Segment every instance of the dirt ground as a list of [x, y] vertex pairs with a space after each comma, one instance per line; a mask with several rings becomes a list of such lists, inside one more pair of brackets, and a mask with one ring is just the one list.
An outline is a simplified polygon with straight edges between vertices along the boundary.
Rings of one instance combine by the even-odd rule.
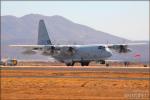
[[146, 78], [144, 77], [148, 78], [150, 76], [149, 73], [122, 73], [106, 72], [90, 71], [83, 71], [85, 72], [81, 71], [65, 71], [49, 70], [1, 70], [1, 76], [84, 76], [89, 77], [87, 76], [94, 77], [113, 77], [111, 78], [116, 77], [116, 78], [120, 77], [124, 77], [135, 78], [137, 77], [142, 78]]
[[[149, 93], [150, 85], [149, 80], [115, 80], [107, 79], [107, 80], [99, 78], [31, 78], [3, 78], [5, 77], [1, 78], [1, 100], [57, 100], [64, 100], [68, 99], [75, 100], [73, 99], [79, 100], [83, 100], [87, 99], [92, 100], [105, 100], [103, 99], [112, 100], [129, 100], [127, 99], [136, 100], [149, 100]], [[135, 77], [145, 78], [149, 78], [149, 73], [124, 73], [102, 72], [88, 72], [74, 71], [70, 71], [40, 70], [1, 70], [1, 76], [84, 76], [105, 77], [113, 77], [117, 78], [122, 77], [130, 77], [137, 78]]]
[[97, 99], [101, 99], [101, 100], [105, 99], [109, 99], [113, 100], [122, 99], [146, 99], [148, 100], [149, 88], [149, 82], [144, 80], [145, 81], [129, 80], [131, 81], [123, 80], [109, 80], [89, 79], [68, 79], [64, 78], [58, 79], [52, 78], [54, 79], [46, 78], [2, 78], [1, 81], [1, 93], [2, 99], [0, 100], [11, 100], [24, 99], [26, 100], [31, 99], [35, 100], [56, 99], [62, 100], [63, 99], [84, 99], [82, 100], [88, 99], [92, 100]]

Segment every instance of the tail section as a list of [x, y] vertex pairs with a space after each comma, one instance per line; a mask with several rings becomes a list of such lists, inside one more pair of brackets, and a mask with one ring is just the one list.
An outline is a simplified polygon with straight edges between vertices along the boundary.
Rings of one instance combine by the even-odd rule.
[[48, 34], [44, 21], [45, 20], [41, 20], [39, 21], [38, 34], [38, 45], [52, 45], [51, 41]]

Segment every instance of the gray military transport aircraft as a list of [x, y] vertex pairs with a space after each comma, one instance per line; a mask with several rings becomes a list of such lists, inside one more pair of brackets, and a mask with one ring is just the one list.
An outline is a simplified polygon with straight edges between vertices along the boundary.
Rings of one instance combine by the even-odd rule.
[[128, 44], [98, 44], [80, 45], [56, 45], [52, 44], [51, 40], [50, 39], [45, 25], [44, 20], [40, 20], [39, 22], [38, 35], [38, 41], [37, 45], [11, 45], [9, 46], [16, 47], [20, 47], [25, 48], [24, 54], [32, 54], [39, 53], [46, 56], [50, 56], [59, 61], [64, 63], [68, 66], [72, 66], [77, 62], [81, 63], [81, 66], [88, 66], [91, 61], [96, 61], [102, 63], [100, 64], [105, 64], [105, 60], [110, 57], [112, 56], [112, 51], [114, 51], [120, 53], [127, 53], [132, 51], [128, 48], [128, 45], [135, 45], [134, 43]]

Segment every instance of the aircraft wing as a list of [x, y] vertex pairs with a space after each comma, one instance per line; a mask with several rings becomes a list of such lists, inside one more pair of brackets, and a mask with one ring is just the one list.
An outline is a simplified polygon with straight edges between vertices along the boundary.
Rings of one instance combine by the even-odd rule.
[[53, 54], [56, 52], [61, 51], [63, 53], [68, 55], [69, 54], [70, 55], [74, 53], [75, 53], [75, 47], [80, 46], [78, 45], [8, 45], [11, 47], [18, 47], [26, 49], [23, 53], [26, 54], [33, 54], [37, 52], [35, 51], [42, 51], [44, 55]]
[[[77, 47], [77, 46], [82, 46], [82, 45], [9, 45], [10, 47], [22, 47], [22, 48], [42, 48], [42, 47], [52, 47], [53, 46], [53, 47]], [[84, 45], [83, 45], [84, 46]]]
[[43, 45], [8, 45], [11, 47], [18, 47], [31, 49], [34, 48], [41, 48], [45, 46]]
[[129, 45], [127, 46], [132, 45], [142, 45], [147, 43], [124, 43], [122, 44], [107, 44], [105, 45], [111, 46], [124, 45]]
[[107, 47], [111, 50], [115, 51], [119, 53], [127, 53], [132, 51], [128, 46], [136, 45], [136, 46], [145, 44], [147, 43], [129, 43], [125, 44], [107, 44], [106, 47]]
[[20, 47], [24, 48], [28, 51], [43, 50], [47, 51], [51, 51], [53, 52], [57, 50], [63, 49], [63, 51], [67, 52], [67, 51], [71, 52], [75, 51], [76, 46], [77, 47], [92, 46], [90, 47], [95, 46], [103, 46], [110, 49], [110, 50], [115, 51], [119, 53], [127, 53], [132, 51], [127, 47], [130, 45], [141, 45], [146, 43], [128, 43], [126, 44], [95, 44], [81, 45], [10, 45], [10, 47]]
[[30, 48], [36, 48], [49, 47], [53, 47], [51, 46], [58, 47], [74, 47], [87, 46], [106, 46], [110, 48], [113, 47], [118, 46], [122, 46], [120, 45], [125, 46], [134, 45], [138, 45], [147, 44], [145, 43], [128, 43], [126, 44], [94, 44], [80, 45], [8, 45], [11, 47], [17, 47]]
[[40, 50], [45, 46], [39, 45], [8, 45], [11, 47], [23, 48], [25, 50], [21, 53], [25, 54], [29, 54], [28, 55], [32, 54], [36, 54], [35, 50]]

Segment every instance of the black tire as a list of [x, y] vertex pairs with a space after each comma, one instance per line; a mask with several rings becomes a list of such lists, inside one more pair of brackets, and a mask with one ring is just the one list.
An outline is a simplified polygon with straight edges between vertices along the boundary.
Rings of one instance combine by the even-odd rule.
[[70, 63], [66, 63], [66, 66], [74, 66], [74, 63], [76, 62], [72, 62]]
[[66, 66], [70, 66], [70, 63], [66, 63]]
[[74, 66], [75, 62], [73, 62], [72, 61], [71, 66]]
[[106, 63], [106, 67], [109, 67], [109, 65], [110, 64]]
[[84, 62], [80, 62], [82, 67], [83, 65], [84, 67]]
[[105, 61], [103, 60], [100, 61], [101, 64], [105, 64]]
[[80, 62], [81, 64], [81, 66], [88, 66], [89, 64], [89, 62]]
[[85, 66], [89, 66], [89, 62], [87, 62], [86, 61]]

